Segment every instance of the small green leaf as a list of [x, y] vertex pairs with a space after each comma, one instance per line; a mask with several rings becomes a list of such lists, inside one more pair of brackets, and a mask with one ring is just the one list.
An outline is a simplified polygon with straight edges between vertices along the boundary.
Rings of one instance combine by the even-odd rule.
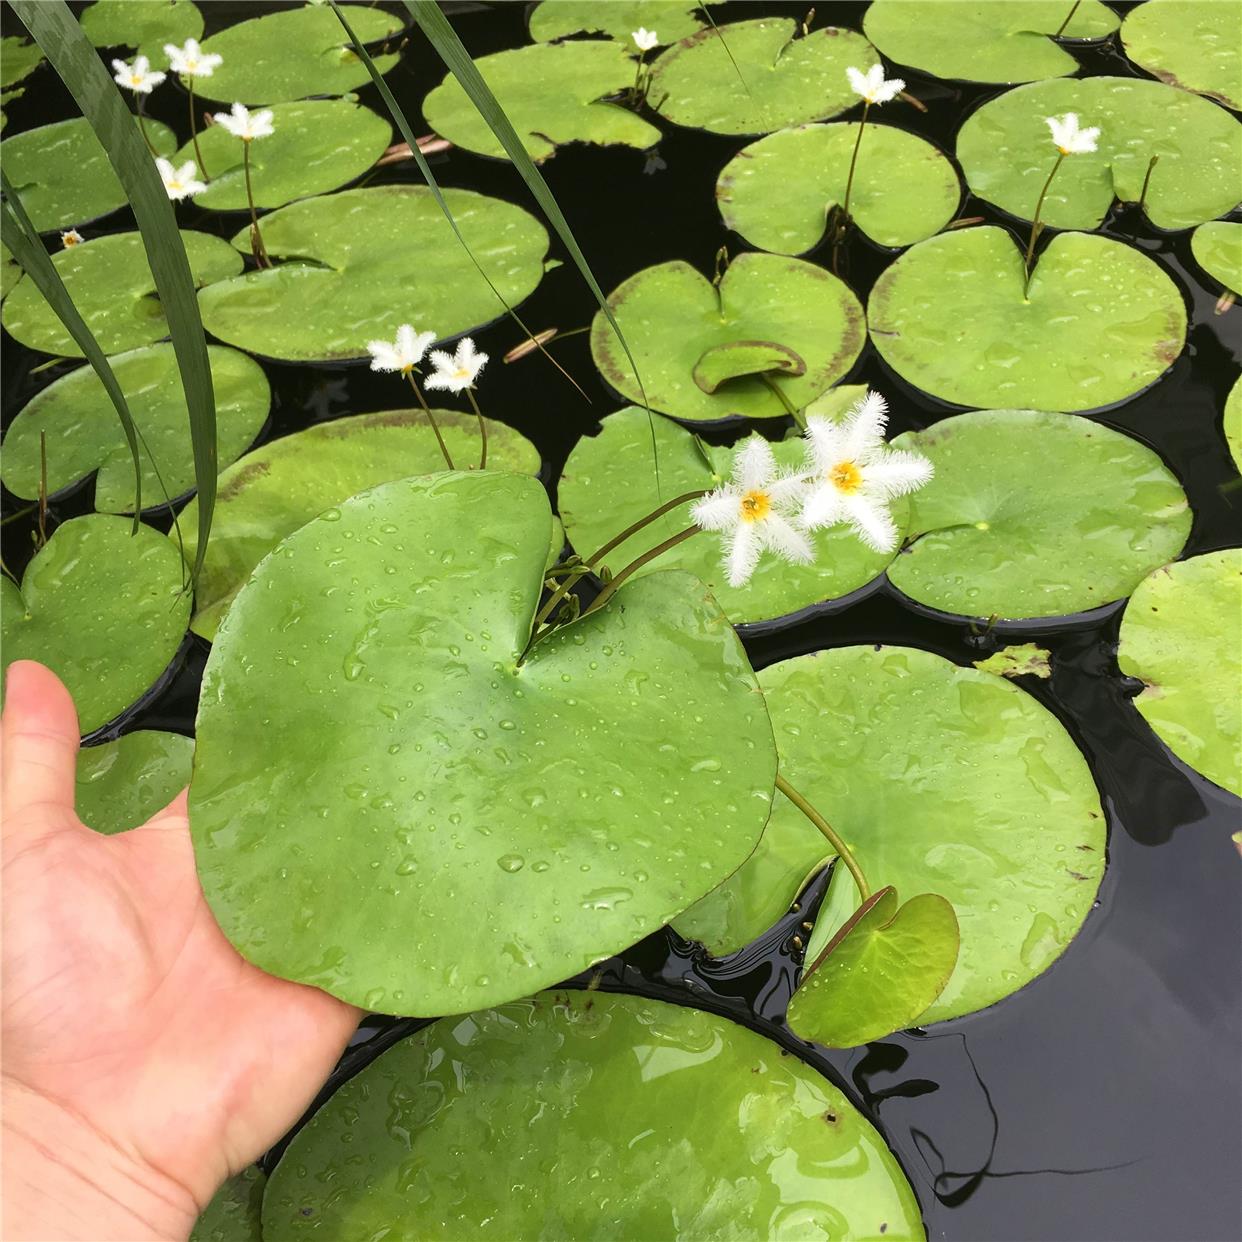
[[973, 666], [979, 670], [1010, 678], [1025, 676], [1047, 679], [1051, 676], [1051, 656], [1049, 651], [1032, 643], [1004, 647], [985, 659], [973, 661]]
[[42, 51], [36, 44], [17, 36], [5, 36], [0, 42], [0, 88], [6, 91], [34, 71], [43, 61]]
[[1239, 45], [1238, 13], [1229, 5], [1213, 0], [1152, 0], [1129, 10], [1121, 26], [1121, 39], [1127, 55], [1143, 69], [1172, 86], [1211, 96], [1235, 110], [1242, 109], [1242, 52]]
[[1242, 296], [1242, 222], [1214, 221], [1199, 226], [1191, 236], [1191, 251], [1199, 266], [1228, 292]]
[[78, 753], [75, 798], [77, 815], [86, 825], [103, 834], [115, 834], [141, 825], [165, 807], [189, 783], [194, 747], [193, 739], [178, 734], [154, 731], [136, 731], [99, 745], [84, 747]]
[[714, 395], [724, 383], [740, 378], [767, 374], [799, 377], [806, 374], [806, 363], [796, 352], [773, 341], [736, 341], [708, 348], [695, 364], [692, 373], [694, 381], [703, 392]]
[[165, 65], [164, 44], [183, 45], [189, 38], [200, 39], [204, 28], [203, 15], [196, 5], [188, 0], [95, 0], [82, 11], [80, 22], [83, 32], [96, 47], [123, 49], [146, 57], [157, 67]]
[[1236, 469], [1242, 474], [1242, 378], [1238, 379], [1234, 384], [1226, 400], [1222, 420], [1222, 429], [1228, 448]]

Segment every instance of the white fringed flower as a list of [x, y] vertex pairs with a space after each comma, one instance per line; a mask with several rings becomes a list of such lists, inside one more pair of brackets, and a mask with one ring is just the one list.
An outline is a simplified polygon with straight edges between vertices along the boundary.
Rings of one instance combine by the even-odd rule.
[[272, 120], [274, 114], [269, 108], [252, 114], [243, 104], [236, 102], [232, 104], [230, 113], [213, 113], [213, 120], [235, 136], [246, 142], [259, 138], [271, 135], [274, 131]]
[[166, 78], [166, 72], [151, 70], [148, 57], [139, 55], [131, 65], [120, 59], [113, 59], [114, 79], [121, 86], [138, 94], [148, 94]]
[[813, 416], [807, 419], [806, 436], [811, 487], [804, 500], [800, 523], [809, 530], [847, 523], [869, 547], [882, 552], [895, 549], [898, 533], [887, 506], [892, 499], [916, 490], [932, 479], [933, 463], [918, 454], [890, 448], [883, 437], [888, 418], [886, 402], [880, 394], [871, 391], [847, 413], [843, 423]]
[[431, 331], [417, 333], [409, 323], [399, 326], [394, 343], [377, 339], [368, 342], [367, 348], [371, 356], [370, 370], [381, 372], [398, 372], [408, 376], [422, 359], [428, 348], [436, 338], [436, 333]]
[[1062, 155], [1082, 153], [1091, 153], [1097, 151], [1097, 140], [1101, 131], [1099, 127], [1080, 128], [1077, 113], [1070, 112], [1061, 117], [1052, 117], [1044, 118], [1051, 132], [1053, 141]]
[[458, 393], [472, 386], [477, 376], [488, 360], [488, 355], [476, 351], [473, 340], [467, 336], [459, 341], [454, 355], [443, 351], [432, 351], [429, 358], [435, 370], [424, 382], [427, 389], [440, 389]]
[[779, 475], [770, 444], [755, 436], [735, 454], [731, 482], [696, 501], [690, 511], [691, 520], [702, 529], [724, 534], [725, 564], [730, 585], [740, 587], [750, 579], [764, 549], [795, 563], [809, 563], [815, 555], [809, 539], [789, 520], [805, 490], [805, 481], [799, 477]]
[[893, 99], [905, 89], [905, 82], [901, 79], [885, 80], [883, 65], [878, 63], [869, 68], [865, 73], [852, 66], [846, 69], [851, 88], [871, 105], [881, 105]]
[[223, 62], [223, 57], [215, 53], [204, 53], [198, 41], [193, 38], [188, 38], [183, 46], [165, 43], [163, 51], [168, 58], [171, 71], [184, 76], [195, 77], [210, 77]]
[[72, 228], [61, 233], [61, 239], [63, 247], [69, 248], [83, 243], [84, 239], [78, 230]]
[[155, 162], [169, 198], [175, 202], [199, 193], [207, 188], [206, 184], [195, 177], [196, 167], [194, 161], [189, 161], [176, 168], [168, 159], [157, 158]]
[[642, 27], [632, 32], [632, 38], [639, 51], [644, 53], [657, 47], [659, 43], [658, 34], [654, 31]]

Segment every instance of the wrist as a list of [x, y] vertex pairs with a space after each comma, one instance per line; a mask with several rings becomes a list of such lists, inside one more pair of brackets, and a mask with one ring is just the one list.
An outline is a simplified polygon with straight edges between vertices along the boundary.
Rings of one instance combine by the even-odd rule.
[[188, 1238], [199, 1209], [189, 1191], [97, 1131], [78, 1115], [8, 1077], [3, 1077], [3, 1237], [6, 1242], [171, 1242]]

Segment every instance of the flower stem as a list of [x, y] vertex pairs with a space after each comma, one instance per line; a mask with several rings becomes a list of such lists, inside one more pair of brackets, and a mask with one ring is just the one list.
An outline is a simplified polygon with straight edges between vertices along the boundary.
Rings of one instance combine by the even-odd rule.
[[1044, 184], [1037, 201], [1030, 236], [1024, 258], [1025, 275], [1024, 288], [1024, 299], [1028, 292], [1033, 270], [1032, 261], [1035, 245], [1043, 226], [1040, 219], [1045, 198], [1055, 176], [1065, 157], [1065, 152], [1061, 150]]
[[1057, 30], [1052, 37], [1059, 38], [1072, 20], [1076, 12], [1080, 5], [1081, 0], [1075, 0], [1068, 13]]
[[691, 525], [638, 557], [611, 579], [583, 614], [584, 616], [596, 611], [603, 607], [623, 582], [643, 566], [700, 531], [698, 525]]
[[468, 386], [466, 390], [469, 401], [477, 418], [481, 439], [481, 455], [478, 469], [482, 470], [486, 468], [487, 458], [488, 436], [486, 424], [474, 394], [473, 386]]
[[209, 180], [200, 148], [196, 124], [195, 109], [194, 82], [193, 75], [188, 75], [189, 116], [191, 137], [196, 160], [199, 172], [204, 180]]
[[415, 380], [413, 372], [409, 370], [406, 374], [418, 402], [426, 415], [435, 434], [447, 467], [450, 471], [455, 468], [448, 449], [434, 416]]
[[1137, 210], [1139, 215], [1144, 213], [1147, 194], [1152, 173], [1160, 157], [1158, 153], [1151, 156], [1143, 181]]
[[830, 843], [850, 872], [862, 901], [868, 900], [871, 895], [871, 889], [857, 861], [849, 849], [820, 813], [778, 772], [776, 778], [776, 786], [814, 825]]
[[769, 374], [763, 372], [760, 377], [769, 389], [778, 399], [786, 411], [801, 429], [805, 429], [806, 425], [805, 415], [794, 406], [786, 394]]
[[150, 154], [157, 158], [159, 154], [152, 142], [146, 127], [143, 100], [144, 96], [140, 93], [135, 96], [137, 120], [141, 134]]
[[852, 188], [859, 151], [865, 125], [871, 104], [869, 100], [865, 100], [862, 117], [859, 124], [859, 129], [854, 146], [848, 173], [846, 189], [842, 206], [842, 229], [848, 226], [850, 219], [850, 205], [852, 194]]
[[258, 265], [262, 268], [271, 266], [260, 233], [252, 188], [250, 161], [250, 141], [243, 138], [243, 159], [245, 182], [251, 220], [251, 236], [252, 248]]

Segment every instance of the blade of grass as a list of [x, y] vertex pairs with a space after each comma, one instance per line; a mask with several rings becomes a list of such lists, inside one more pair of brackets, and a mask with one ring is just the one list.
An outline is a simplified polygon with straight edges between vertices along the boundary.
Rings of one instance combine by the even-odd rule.
[[700, 5], [700, 10], [707, 19], [725, 51], [739, 80], [752, 104], [758, 108], [752, 92], [719, 27], [715, 22], [706, 4]]
[[466, 253], [507, 313], [526, 335], [573, 386], [590, 405], [589, 396], [563, 366], [553, 358], [500, 293], [466, 241], [433, 173], [401, 108], [363, 45], [357, 37], [336, 0], [329, 0], [331, 7], [352, 44], [355, 53], [365, 66], [418, 166], [438, 206]]
[[208, 355], [193, 278], [169, 198], [121, 93], [64, 0], [12, 0], [11, 8], [30, 32], [90, 123], [110, 161], [132, 207], [167, 323], [185, 394], [190, 425], [198, 500], [198, 545], [192, 576], [196, 580], [206, 553], [216, 495], [217, 459], [215, 400]]

